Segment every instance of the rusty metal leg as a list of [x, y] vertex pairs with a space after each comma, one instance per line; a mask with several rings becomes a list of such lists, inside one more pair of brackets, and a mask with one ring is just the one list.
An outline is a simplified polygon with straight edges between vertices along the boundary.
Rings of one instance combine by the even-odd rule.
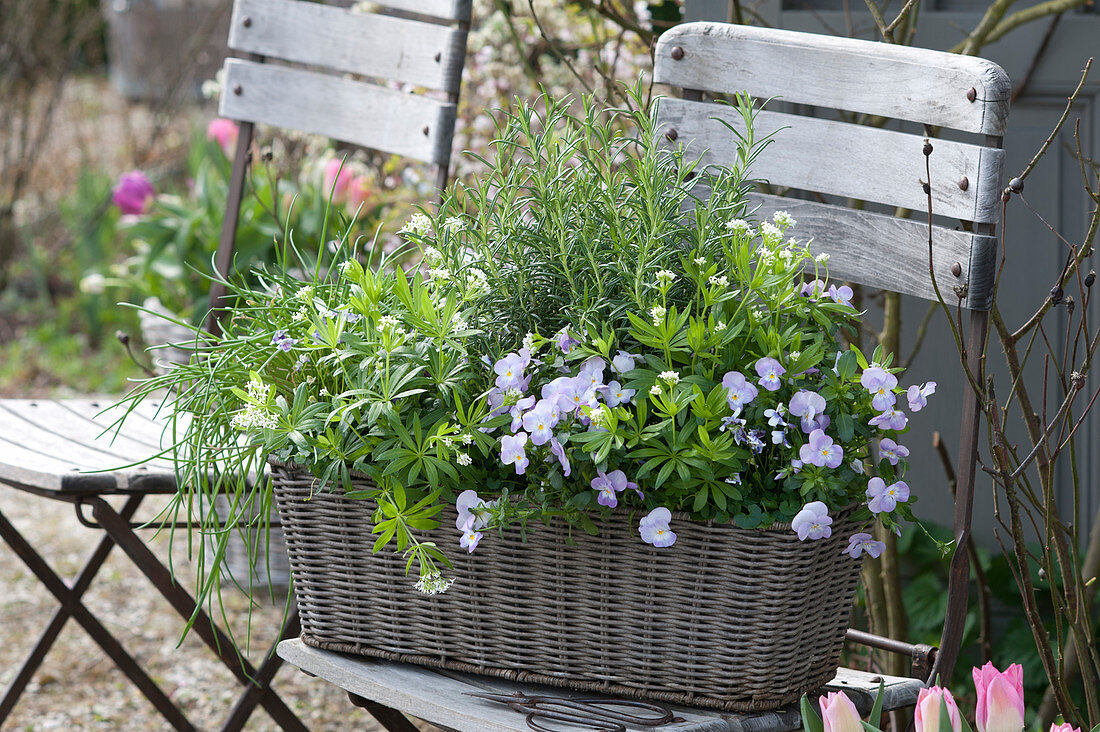
[[[77, 621], [120, 669], [176, 730], [193, 731], [194, 727], [134, 659], [82, 603], [80, 599], [94, 575], [94, 570], [87, 578], [82, 571], [83, 588], [79, 593], [68, 587], [37, 552], [0, 512], [0, 535], [38, 579], [63, 607], [55, 617], [58, 632], [68, 616]], [[5, 710], [0, 719], [6, 718], [22, 690], [13, 686], [4, 697]], [[52, 641], [48, 630], [34, 651], [44, 656]], [[140, 502], [141, 496], [134, 496], [127, 503], [123, 511], [129, 511], [129, 516], [122, 521], [128, 521]], [[96, 552], [96, 556], [102, 551], [104, 560], [110, 545], [103, 549], [101, 545]]]
[[[938, 676], [944, 685], [948, 684], [961, 646], [970, 588], [970, 569], [967, 545], [970, 536], [981, 410], [973, 389], [968, 382], [964, 396], [954, 520], [955, 547], [949, 569], [948, 600], [944, 629], [936, 661], [927, 681], [934, 682]], [[979, 370], [988, 325], [989, 313], [981, 311], [972, 311], [970, 321], [967, 347], [968, 363], [971, 373], [980, 379]]]
[[401, 712], [375, 701], [348, 692], [349, 698], [353, 704], [368, 711], [382, 727], [390, 732], [420, 732]]
[[[192, 631], [196, 633], [238, 680], [242, 684], [250, 684], [257, 671], [249, 661], [238, 654], [231, 640], [195, 602], [188, 592], [174, 581], [168, 569], [133, 531], [125, 520], [102, 497], [93, 497], [84, 502], [91, 507], [93, 516], [163, 596], [183, 618], [193, 618]], [[308, 732], [307, 728], [275, 693], [264, 693], [260, 702], [269, 715], [285, 730]]]
[[283, 637], [296, 637], [300, 632], [300, 624], [296, 606], [288, 618], [284, 628], [269, 650], [268, 654], [254, 676], [254, 682], [249, 684], [238, 700], [222, 727], [222, 732], [237, 732], [242, 729], [251, 713], [264, 696], [274, 694], [270, 686], [271, 681], [284, 662], [274, 650]]

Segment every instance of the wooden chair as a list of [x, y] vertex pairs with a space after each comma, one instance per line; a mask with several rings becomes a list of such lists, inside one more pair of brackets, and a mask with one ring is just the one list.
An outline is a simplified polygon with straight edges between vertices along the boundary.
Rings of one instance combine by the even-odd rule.
[[[683, 90], [683, 99], [664, 99], [659, 109], [666, 136], [702, 152], [704, 161], [732, 163], [737, 141], [720, 120], [737, 125], [732, 108], [705, 100], [710, 95], [747, 91], [752, 97], [923, 125], [923, 134], [912, 134], [876, 126], [764, 110], [757, 119], [757, 137], [776, 132], [776, 141], [755, 161], [752, 176], [795, 191], [884, 205], [908, 216], [873, 213], [830, 203], [756, 194], [759, 217], [784, 208], [798, 221], [798, 236], [814, 239], [813, 251], [827, 253], [830, 278], [934, 300], [937, 289], [953, 311], [957, 306], [970, 311], [966, 345], [970, 372], [977, 373], [984, 347], [997, 253], [994, 226], [1000, 211], [1004, 160], [1002, 140], [1006, 128], [1011, 86], [1002, 68], [983, 59], [882, 43], [714, 23], [690, 23], [662, 35], [656, 50], [655, 81]], [[960, 648], [969, 591], [969, 560], [966, 548], [970, 533], [980, 412], [972, 390], [965, 389], [954, 521], [956, 548], [951, 562], [948, 609], [939, 650], [853, 632], [848, 635], [867, 644], [912, 656], [916, 672], [928, 679], [949, 677]], [[957, 130], [977, 139], [968, 143], [928, 138], [931, 129]], [[961, 223], [961, 228], [934, 223], [930, 241], [926, 184], [930, 185], [932, 215]], [[936, 281], [929, 276], [931, 257]]]
[[[238, 215], [250, 158], [254, 124], [263, 123], [318, 134], [437, 166], [437, 184], [446, 182], [470, 13], [470, 0], [379, 0], [390, 14], [362, 13], [296, 0], [236, 0], [228, 46], [245, 56], [226, 60], [226, 85], [220, 108], [221, 115], [241, 122], [216, 268], [223, 275], [230, 271]], [[164, 421], [153, 404], [144, 405], [118, 435], [107, 431], [118, 415], [96, 400], [0, 400], [0, 485], [74, 506], [81, 523], [104, 531], [101, 540], [74, 582], [67, 584], [1, 513], [0, 534], [61, 605], [0, 700], [0, 726], [5, 721], [70, 616], [78, 622], [176, 730], [194, 729], [187, 718], [83, 603], [81, 598], [116, 543], [184, 618], [195, 617], [193, 629], [246, 687], [222, 729], [240, 729], [258, 703], [285, 729], [306, 729], [268, 685], [282, 661], [272, 653], [258, 669], [236, 654], [230, 641], [141, 540], [131, 519], [148, 496], [173, 494], [177, 489], [174, 467], [164, 459], [124, 469], [161, 452]], [[106, 497], [125, 496], [124, 506], [117, 510]], [[210, 304], [215, 307], [224, 290], [213, 287]], [[407, 93], [388, 88], [389, 84], [431, 93]], [[295, 615], [283, 633], [297, 634]]]
[[[830, 277], [931, 299], [937, 297], [929, 273], [929, 249], [924, 182], [929, 182], [935, 215], [964, 222], [963, 230], [934, 225], [932, 255], [937, 284], [947, 302], [971, 311], [967, 343], [970, 368], [975, 370], [984, 345], [996, 253], [994, 233], [1003, 168], [1001, 140], [1005, 130], [1010, 87], [1003, 70], [983, 59], [864, 41], [714, 23], [691, 23], [672, 28], [661, 36], [656, 47], [655, 81], [683, 91], [682, 98], [661, 99], [659, 111], [663, 133], [672, 144], [688, 143], [707, 162], [733, 164], [736, 139], [720, 120], [737, 125], [734, 109], [707, 99], [714, 95], [745, 91], [757, 98], [883, 117], [978, 135], [977, 143], [931, 140], [930, 177], [926, 171], [925, 135], [770, 111], [757, 117], [757, 135], [777, 131], [776, 142], [759, 157], [751, 174], [776, 186], [914, 211], [914, 220], [817, 201], [755, 194], [760, 219], [784, 208], [798, 221], [797, 235], [814, 238], [814, 251], [829, 253]], [[560, 691], [326, 652], [292, 640], [282, 642], [278, 652], [298, 667], [347, 689], [356, 703], [379, 711], [376, 716], [396, 732], [415, 729], [397, 712], [405, 712], [456, 730], [527, 730], [523, 714], [467, 696], [471, 690], [562, 696]], [[957, 549], [952, 562], [947, 618], [940, 650], [849, 631], [850, 637], [911, 656], [920, 679], [885, 677], [887, 710], [913, 705], [925, 678], [948, 677], [959, 649], [970, 577], [965, 546], [970, 529], [978, 418], [974, 397], [969, 391], [963, 409], [963, 433], [955, 522]], [[711, 711], [675, 709], [684, 721], [661, 729], [772, 732], [800, 729], [800, 711], [793, 707], [765, 714], [736, 715]], [[882, 677], [842, 669], [830, 687], [845, 690], [866, 713]]]

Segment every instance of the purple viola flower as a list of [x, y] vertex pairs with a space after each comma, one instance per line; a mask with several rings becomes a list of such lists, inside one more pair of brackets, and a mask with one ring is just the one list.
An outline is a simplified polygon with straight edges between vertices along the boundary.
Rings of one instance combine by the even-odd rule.
[[859, 459], [855, 459], [851, 461], [850, 466], [854, 473], [861, 474], [861, 475], [865, 473], [865, 469], [863, 461]]
[[524, 382], [524, 359], [519, 353], [509, 353], [494, 363], [493, 369], [497, 376], [495, 383], [496, 387], [504, 390], [511, 389], [520, 389]]
[[752, 402], [758, 394], [757, 388], [747, 381], [744, 375], [737, 371], [730, 371], [725, 374], [722, 381], [722, 385], [727, 391], [727, 400], [735, 415], [739, 414], [744, 406]]
[[458, 517], [456, 521], [456, 528], [463, 530], [466, 523], [472, 521], [471, 525], [474, 530], [480, 530], [488, 524], [489, 517], [488, 508], [496, 502], [487, 502], [480, 498], [474, 490], [466, 490], [459, 494], [456, 500], [456, 508], [458, 512]]
[[532, 395], [517, 400], [509, 409], [509, 413], [512, 418], [510, 428], [512, 432], [516, 432], [520, 430], [522, 426], [522, 420], [524, 413], [534, 405], [536, 401], [535, 397]]
[[557, 459], [562, 468], [564, 477], [569, 477], [571, 473], [570, 461], [565, 453], [564, 448], [558, 439], [555, 437], [550, 440], [550, 448], [551, 456], [547, 458], [548, 461], [553, 458]]
[[[725, 431], [728, 429], [732, 429], [735, 435], [743, 435], [745, 426], [747, 422], [745, 419], [737, 417], [735, 414], [722, 418], [722, 423], [720, 427], [720, 431]], [[738, 444], [740, 444], [740, 440], [738, 440]]]
[[604, 386], [603, 377], [603, 373], [606, 363], [603, 358], [597, 356], [593, 356], [584, 363], [577, 378], [579, 382], [583, 376], [586, 380], [585, 383], [587, 388], [592, 389], [597, 389]]
[[832, 518], [828, 515], [827, 507], [823, 502], [815, 501], [805, 505], [793, 519], [791, 525], [801, 541], [822, 539], [820, 538], [830, 538]]
[[284, 352], [289, 352], [298, 341], [290, 336], [285, 330], [277, 330], [272, 337], [271, 343]]
[[155, 198], [155, 190], [148, 177], [139, 171], [132, 171], [122, 175], [112, 192], [112, 201], [124, 215], [140, 215], [148, 212]]
[[848, 285], [843, 285], [839, 288], [831, 284], [828, 291], [829, 297], [839, 304], [852, 307], [851, 300], [854, 294], [852, 289]]
[[472, 515], [461, 527], [462, 535], [460, 539], [460, 547], [467, 549], [468, 553], [473, 553], [483, 536], [481, 532], [475, 530], [474, 525], [475, 519]]
[[814, 391], [800, 390], [791, 398], [788, 408], [790, 414], [801, 418], [801, 425], [804, 433], [808, 434], [817, 429], [825, 429], [818, 418], [823, 417], [826, 404], [826, 400]]
[[907, 424], [907, 418], [904, 413], [891, 406], [879, 415], [871, 419], [868, 424], [883, 430], [899, 431], [904, 429]]
[[784, 417], [786, 410], [783, 404], [779, 402], [775, 409], [766, 409], [763, 415], [768, 418], [768, 426], [785, 428], [789, 426], [785, 420]]
[[677, 535], [670, 530], [671, 512], [666, 507], [659, 507], [654, 509], [639, 521], [639, 532], [643, 541], [656, 547], [662, 548], [674, 545]]
[[794, 474], [798, 474], [804, 466], [804, 463], [800, 460], [796, 459], [792, 459], [791, 462], [792, 471]]
[[525, 413], [522, 418], [522, 427], [529, 433], [532, 444], [538, 446], [546, 444], [553, 436], [552, 430], [557, 412], [556, 404], [544, 399], [538, 402], [534, 407]]
[[801, 295], [810, 299], [811, 302], [816, 302], [826, 291], [825, 283], [821, 279], [816, 279], [811, 282], [804, 283], [801, 289]]
[[516, 474], [524, 474], [529, 461], [525, 452], [525, 446], [528, 439], [528, 435], [521, 431], [511, 436], [506, 435], [501, 438], [501, 461], [506, 465], [511, 464], [515, 465]]
[[908, 387], [906, 394], [909, 407], [911, 411], [916, 412], [924, 408], [927, 404], [927, 397], [936, 392], [936, 382], [930, 381], [923, 385], [919, 386], [915, 385]]
[[861, 385], [873, 395], [872, 406], [879, 411], [884, 411], [895, 404], [896, 398], [892, 390], [898, 385], [897, 377], [878, 366], [871, 366], [864, 370], [860, 380]]
[[843, 450], [841, 446], [833, 442], [832, 438], [819, 429], [810, 432], [809, 441], [801, 447], [799, 456], [803, 463], [809, 463], [819, 467], [837, 468], [843, 460]]
[[635, 360], [640, 357], [622, 350], [619, 350], [611, 362], [611, 370], [615, 373], [621, 375], [631, 370], [635, 367]]
[[880, 556], [885, 549], [885, 543], [873, 539], [870, 533], [863, 532], [852, 535], [849, 539], [849, 545], [844, 553], [848, 554], [853, 558], [859, 558], [864, 551], [872, 558], [876, 558]]
[[778, 445], [788, 448], [792, 446], [787, 436], [786, 429], [781, 429], [779, 430], [772, 430], [771, 435], [772, 443]]
[[763, 439], [765, 432], [762, 430], [750, 430], [745, 436], [745, 441], [753, 452], [759, 454], [765, 449], [766, 445]]
[[561, 329], [555, 337], [556, 344], [564, 355], [570, 353], [576, 345], [580, 344], [580, 341], [572, 338], [567, 327]]
[[597, 493], [597, 502], [601, 505], [613, 508], [617, 506], [617, 493], [629, 488], [638, 491], [637, 484], [628, 481], [623, 470], [616, 470], [606, 475], [603, 471], [597, 469], [598, 476], [591, 481], [591, 486]]
[[774, 358], [766, 357], [758, 360], [755, 365], [755, 369], [760, 378], [758, 382], [761, 385], [768, 391], [775, 391], [779, 389], [782, 383], [780, 378], [786, 371], [784, 367]]
[[909, 456], [909, 450], [904, 446], [898, 444], [889, 438], [882, 438], [879, 444], [880, 457], [886, 458], [892, 465], [896, 466], [901, 458], [905, 458]]
[[894, 511], [898, 502], [906, 502], [910, 495], [910, 489], [904, 481], [899, 481], [887, 486], [882, 478], [876, 476], [870, 479], [865, 495], [868, 500], [868, 508], [873, 513], [888, 513]]
[[636, 390], [623, 388], [617, 380], [612, 380], [602, 391], [606, 402], [609, 407], [614, 407], [623, 404], [629, 404], [636, 393]]

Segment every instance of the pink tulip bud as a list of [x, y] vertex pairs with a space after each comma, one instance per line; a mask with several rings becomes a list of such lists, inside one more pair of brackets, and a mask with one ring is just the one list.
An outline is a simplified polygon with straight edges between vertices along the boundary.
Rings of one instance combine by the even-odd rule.
[[155, 199], [155, 190], [147, 177], [139, 171], [132, 171], [122, 175], [113, 190], [112, 200], [122, 213], [128, 215], [139, 215], [147, 212]]
[[974, 668], [972, 673], [977, 693], [976, 720], [978, 732], [1021, 732], [1024, 726], [1024, 703], [1022, 681], [1022, 667], [1018, 664], [1012, 664], [1003, 672], [999, 671], [988, 661], [981, 669]]
[[818, 698], [823, 719], [825, 732], [863, 732], [860, 715], [853, 702], [842, 692], [830, 692], [825, 696]]
[[216, 118], [209, 123], [206, 132], [207, 140], [216, 141], [227, 157], [233, 156], [239, 133], [239, 129], [237, 124], [231, 120], [220, 118]]
[[328, 196], [331, 190], [333, 203], [341, 203], [345, 201], [354, 176], [348, 165], [340, 159], [333, 158], [327, 162], [324, 172], [324, 195]]
[[940, 727], [941, 699], [946, 705], [949, 718], [953, 732], [961, 732], [961, 717], [957, 705], [950, 692], [946, 689], [936, 686], [921, 689], [918, 696], [915, 714], [915, 726], [916, 732], [939, 732]]
[[1073, 727], [1070, 723], [1065, 722], [1060, 725], [1052, 724], [1049, 732], [1081, 732], [1080, 728]]
[[351, 214], [353, 215], [362, 207], [364, 214], [368, 209], [368, 203], [374, 195], [372, 184], [368, 176], [358, 176], [352, 180], [347, 189], [348, 205]]

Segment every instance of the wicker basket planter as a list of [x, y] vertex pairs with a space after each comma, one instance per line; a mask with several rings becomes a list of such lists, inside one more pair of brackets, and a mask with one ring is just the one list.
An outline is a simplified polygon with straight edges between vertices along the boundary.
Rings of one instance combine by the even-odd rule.
[[474, 555], [458, 552], [454, 509], [444, 515], [435, 542], [452, 550], [454, 586], [443, 595], [418, 594], [399, 554], [372, 554], [371, 516], [374, 504], [314, 491], [313, 476], [292, 466], [273, 464], [275, 493], [285, 532], [301, 618], [303, 642], [321, 648], [581, 690], [739, 711], [761, 711], [780, 707], [827, 683], [836, 672], [860, 564], [842, 553], [855, 524], [846, 518], [835, 519], [832, 539], [802, 543], [786, 524], [762, 531], [676, 520], [677, 545], [661, 551], [641, 542], [634, 528], [637, 519], [622, 511], [600, 526], [599, 537], [576, 532], [569, 547], [564, 526], [529, 525], [524, 543], [518, 529], [489, 533]]

